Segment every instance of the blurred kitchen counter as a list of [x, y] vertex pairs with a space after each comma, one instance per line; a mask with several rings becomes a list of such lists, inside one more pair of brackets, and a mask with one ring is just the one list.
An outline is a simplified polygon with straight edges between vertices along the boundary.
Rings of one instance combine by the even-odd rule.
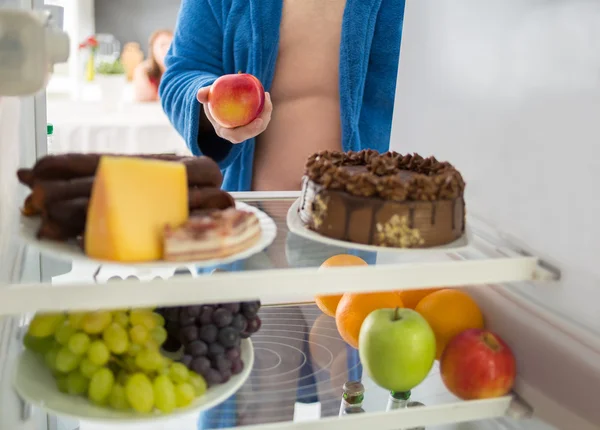
[[48, 151], [53, 153], [76, 152], [158, 153], [162, 152], [189, 153], [183, 139], [172, 126], [159, 103], [133, 103], [124, 93], [124, 100], [115, 106], [107, 106], [98, 98], [92, 97], [82, 100], [72, 100], [66, 97], [47, 96], [47, 121], [54, 125], [54, 136], [52, 146]]

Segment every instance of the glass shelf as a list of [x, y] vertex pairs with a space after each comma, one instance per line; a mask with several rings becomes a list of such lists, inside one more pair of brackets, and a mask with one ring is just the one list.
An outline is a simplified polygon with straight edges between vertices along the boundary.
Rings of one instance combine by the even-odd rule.
[[[42, 283], [23, 283], [0, 289], [0, 314], [18, 314], [39, 310], [116, 308], [124, 306], [177, 305], [254, 299], [258, 297], [266, 304], [288, 302], [301, 303], [310, 302], [315, 294], [367, 291], [376, 291], [445, 286], [449, 287], [469, 285], [482, 286], [512, 282], [559, 279], [561, 273], [551, 265], [507, 242], [479, 220], [469, 219], [469, 226], [473, 234], [471, 246], [465, 250], [422, 253], [368, 252], [320, 244], [297, 236], [287, 230], [286, 214], [294, 198], [253, 198], [249, 200], [239, 196], [247, 203], [261, 208], [273, 218], [278, 228], [276, 240], [266, 250], [245, 260], [219, 267], [203, 270], [185, 266], [178, 269], [138, 270], [116, 265], [100, 265], [87, 263], [55, 261], [46, 257], [46, 270], [61, 275], [52, 277], [55, 288], [48, 288]], [[342, 253], [358, 254], [369, 263], [369, 267], [332, 268], [326, 271], [315, 271], [328, 257]], [[168, 279], [168, 289], [163, 288]]]
[[[518, 414], [520, 405], [509, 396], [490, 400], [464, 402], [456, 398], [443, 386], [437, 361], [426, 379], [412, 391], [410, 400], [422, 403], [423, 407], [386, 412], [389, 393], [376, 385], [363, 371], [357, 351], [345, 343], [339, 336], [334, 319], [323, 314], [316, 306], [310, 305], [265, 306], [259, 313], [263, 323], [260, 331], [252, 336], [255, 353], [255, 363], [250, 377], [238, 392], [214, 409], [154, 425], [143, 425], [144, 430], [164, 429], [193, 430], [205, 430], [270, 425], [268, 428], [354, 429], [363, 428], [365, 424], [380, 429], [409, 429], [425, 427], [429, 429], [446, 430], [496, 429], [495, 424], [506, 420], [505, 415]], [[364, 414], [339, 418], [343, 383], [360, 379], [365, 387]], [[67, 430], [118, 430], [143, 428], [130, 425], [106, 425], [68, 420], [52, 416], [58, 427]], [[29, 405], [23, 404], [24, 411]]]

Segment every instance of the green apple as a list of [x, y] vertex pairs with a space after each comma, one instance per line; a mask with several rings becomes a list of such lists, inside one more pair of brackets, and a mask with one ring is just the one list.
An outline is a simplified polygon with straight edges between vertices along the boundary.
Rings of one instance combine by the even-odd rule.
[[428, 323], [420, 314], [413, 310], [396, 308], [397, 309], [382, 309], [376, 310], [369, 314], [362, 324], [359, 336], [359, 354], [363, 367], [367, 373], [376, 384], [388, 390], [397, 392], [411, 390], [423, 381], [427, 376], [431, 369], [435, 359], [436, 343], [435, 335]]

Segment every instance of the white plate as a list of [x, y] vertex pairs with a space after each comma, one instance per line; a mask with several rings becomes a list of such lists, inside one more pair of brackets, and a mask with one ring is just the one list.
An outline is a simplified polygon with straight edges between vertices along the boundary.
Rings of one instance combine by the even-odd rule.
[[39, 217], [27, 217], [21, 216], [21, 222], [20, 237], [29, 245], [55, 258], [71, 261], [81, 261], [104, 265], [114, 265], [126, 267], [143, 269], [156, 268], [177, 268], [185, 266], [206, 267], [230, 263], [247, 258], [262, 251], [272, 243], [276, 236], [277, 228], [275, 223], [267, 214], [256, 208], [242, 202], [236, 202], [236, 208], [254, 213], [258, 218], [262, 233], [258, 242], [251, 247], [241, 252], [222, 259], [216, 259], [196, 261], [180, 261], [176, 262], [158, 261], [139, 263], [121, 263], [113, 261], [107, 261], [92, 259], [85, 255], [82, 249], [74, 241], [62, 242], [38, 239], [37, 234], [41, 220]]
[[208, 389], [205, 395], [196, 399], [192, 404], [185, 408], [178, 409], [174, 412], [169, 414], [154, 413], [150, 414], [140, 414], [133, 412], [118, 411], [94, 405], [83, 397], [70, 395], [60, 392], [50, 371], [42, 358], [29, 350], [24, 350], [18, 359], [14, 382], [14, 386], [17, 392], [26, 402], [47, 412], [71, 419], [107, 424], [148, 424], [155, 423], [159, 420], [167, 420], [199, 413], [204, 410], [209, 409], [221, 403], [237, 392], [249, 377], [254, 363], [254, 351], [250, 339], [244, 339], [241, 344], [241, 357], [244, 363], [244, 368], [241, 374], [232, 376], [227, 383], [214, 386]]
[[287, 226], [290, 232], [302, 237], [327, 245], [341, 247], [350, 249], [376, 252], [395, 253], [411, 253], [454, 252], [462, 250], [469, 247], [471, 235], [470, 231], [467, 227], [463, 236], [455, 241], [445, 245], [435, 247], [423, 248], [403, 248], [383, 247], [379, 246], [354, 243], [326, 237], [308, 228], [302, 221], [298, 211], [301, 199], [299, 197], [291, 206], [287, 214]]

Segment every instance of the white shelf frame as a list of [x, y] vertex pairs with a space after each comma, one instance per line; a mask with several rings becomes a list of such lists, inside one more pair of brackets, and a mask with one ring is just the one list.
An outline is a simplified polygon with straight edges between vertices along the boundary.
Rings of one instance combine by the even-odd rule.
[[271, 298], [285, 296], [291, 300], [317, 294], [337, 294], [347, 292], [386, 291], [444, 286], [450, 287], [473, 286], [484, 288], [488, 285], [540, 279], [545, 273], [539, 269], [537, 257], [516, 257], [481, 260], [450, 261], [398, 264], [387, 264], [376, 266], [333, 268], [321, 272], [313, 268], [268, 270], [228, 273], [216, 273], [209, 276], [192, 277], [177, 276], [168, 280], [154, 280], [143, 282], [136, 280], [126, 280], [104, 284], [77, 283], [51, 286], [43, 283], [13, 285], [0, 289], [0, 315], [14, 315], [38, 311], [85, 310], [131, 307], [168, 306], [260, 299], [267, 301]]
[[362, 430], [366, 428], [381, 430], [397, 430], [403, 428], [425, 427], [452, 424], [511, 416], [511, 410], [517, 406], [514, 399], [510, 395], [499, 398], [450, 403], [441, 405], [428, 406], [385, 412], [355, 414], [343, 417], [331, 417], [313, 421], [264, 424], [253, 426], [237, 427], [245, 429], [278, 430]]

